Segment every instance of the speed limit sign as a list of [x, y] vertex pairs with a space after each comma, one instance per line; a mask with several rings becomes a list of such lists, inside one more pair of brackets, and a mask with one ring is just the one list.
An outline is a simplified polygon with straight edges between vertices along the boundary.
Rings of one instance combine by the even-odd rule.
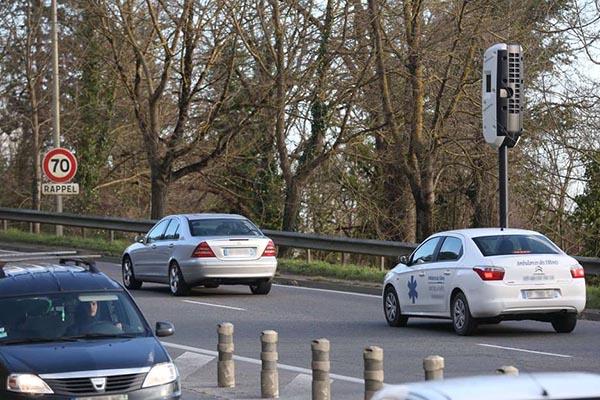
[[54, 148], [46, 153], [43, 159], [43, 171], [49, 180], [56, 183], [67, 183], [73, 179], [77, 171], [77, 162], [75, 157], [72, 152], [64, 148]]

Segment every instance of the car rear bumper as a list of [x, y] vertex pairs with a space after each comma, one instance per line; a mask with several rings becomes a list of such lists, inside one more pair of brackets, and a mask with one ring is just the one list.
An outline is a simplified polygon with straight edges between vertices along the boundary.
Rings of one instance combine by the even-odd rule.
[[[565, 284], [534, 286], [507, 285], [502, 282], [489, 282], [482, 285], [480, 289], [468, 295], [469, 305], [472, 315], [476, 318], [511, 317], [540, 314], [549, 314], [565, 312], [579, 314], [584, 310], [586, 301], [585, 283], [575, 279], [573, 282]], [[560, 289], [560, 297], [547, 299], [524, 299], [522, 290], [535, 290], [537, 289]]]
[[180, 262], [180, 269], [186, 282], [193, 285], [208, 281], [213, 281], [217, 280], [222, 284], [250, 281], [254, 279], [269, 279], [274, 277], [277, 266], [277, 261], [275, 257], [266, 257], [262, 259], [247, 261], [226, 261], [215, 259], [196, 259]]
[[180, 400], [181, 392], [179, 382], [176, 381], [169, 384], [131, 391], [123, 394], [111, 393], [88, 395], [80, 395], [76, 396], [70, 395], [59, 395], [55, 394], [49, 395], [29, 395], [0, 391], [0, 399], [5, 400], [72, 400], [87, 399], [102, 400], [106, 399], [115, 400]]

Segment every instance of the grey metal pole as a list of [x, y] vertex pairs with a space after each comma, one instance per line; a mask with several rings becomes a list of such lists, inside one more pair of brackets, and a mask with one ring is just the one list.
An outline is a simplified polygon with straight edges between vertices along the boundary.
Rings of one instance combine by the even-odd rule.
[[330, 370], [330, 342], [326, 339], [320, 339], [316, 340], [313, 340], [311, 345], [312, 355], [312, 400], [331, 400], [331, 387], [329, 374]]
[[[60, 121], [59, 80], [58, 45], [57, 22], [57, 0], [51, 0], [51, 7], [52, 11], [51, 22], [52, 46], [52, 63], [53, 81], [52, 100], [53, 120], [54, 142], [54, 147], [60, 147]], [[56, 210], [59, 214], [63, 212], [63, 207], [62, 196], [58, 195], [56, 197]], [[63, 236], [63, 225], [56, 225], [56, 236]]]
[[279, 398], [279, 385], [277, 365], [278, 357], [277, 349], [278, 335], [276, 331], [268, 330], [261, 333], [261, 359], [262, 363], [261, 374], [261, 398]]
[[499, 159], [499, 223], [501, 228], [508, 228], [508, 150], [507, 146], [503, 144], [500, 148], [498, 153]]
[[370, 400], [375, 393], [383, 387], [384, 377], [383, 354], [383, 349], [376, 346], [370, 346], [363, 351], [364, 367], [364, 379], [365, 385], [364, 400]]
[[218, 387], [224, 387], [231, 388], [235, 387], [235, 370], [233, 357], [234, 347], [233, 338], [234, 326], [230, 323], [223, 323], [218, 325], [218, 375]]
[[444, 358], [440, 356], [435, 355], [426, 357], [423, 361], [423, 366], [425, 374], [425, 380], [439, 380], [443, 379], [444, 362]]

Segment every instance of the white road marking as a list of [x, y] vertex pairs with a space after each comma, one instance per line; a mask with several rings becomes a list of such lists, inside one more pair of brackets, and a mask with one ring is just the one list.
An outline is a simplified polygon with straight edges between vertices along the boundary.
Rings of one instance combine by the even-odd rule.
[[194, 352], [185, 352], [174, 360], [175, 365], [176, 365], [180, 375], [181, 379], [184, 380], [188, 377], [193, 374], [199, 369], [203, 367], [210, 362], [216, 358], [214, 357], [196, 353]]
[[245, 309], [236, 307], [221, 305], [201, 302], [189, 300], [183, 300], [181, 301], [187, 303], [191, 304], [202, 305], [216, 307], [234, 310], [241, 311], [248, 311]]
[[350, 292], [334, 290], [327, 289], [313, 288], [306, 287], [300, 286], [285, 285], [279, 284], [275, 284], [272, 286], [305, 290], [317, 291], [330, 293], [343, 294], [365, 297], [381, 299], [381, 296], [379, 295], [366, 294], [362, 293]]
[[280, 397], [287, 400], [311, 400], [312, 376], [307, 374], [299, 374], [287, 385], [285, 386], [281, 392]]
[[564, 358], [574, 358], [572, 357], [574, 356], [555, 353], [544, 352], [524, 349], [494, 345], [490, 344], [478, 343], [479, 346], [508, 350], [522, 352], [537, 354], [557, 357]]
[[[173, 343], [161, 341], [164, 346], [197, 353], [215, 357], [219, 356], [217, 351], [204, 349]], [[310, 369], [297, 367], [284, 364], [278, 364], [279, 369], [308, 375], [312, 376], [312, 372]], [[347, 376], [334, 374], [330, 374], [330, 378], [336, 380], [360, 384], [364, 384], [365, 380]], [[261, 365], [261, 360], [241, 356], [233, 355], [234, 360], [245, 362], [257, 365]]]

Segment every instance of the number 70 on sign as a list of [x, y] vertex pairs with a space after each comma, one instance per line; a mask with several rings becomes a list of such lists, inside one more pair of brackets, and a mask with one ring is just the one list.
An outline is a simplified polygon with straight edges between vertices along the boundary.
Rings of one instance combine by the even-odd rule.
[[43, 194], [74, 194], [78, 193], [78, 184], [69, 184], [76, 174], [78, 165], [75, 157], [70, 150], [63, 148], [54, 148], [47, 152], [43, 159], [42, 165], [44, 173], [49, 180], [54, 183], [60, 185], [42, 184]]

